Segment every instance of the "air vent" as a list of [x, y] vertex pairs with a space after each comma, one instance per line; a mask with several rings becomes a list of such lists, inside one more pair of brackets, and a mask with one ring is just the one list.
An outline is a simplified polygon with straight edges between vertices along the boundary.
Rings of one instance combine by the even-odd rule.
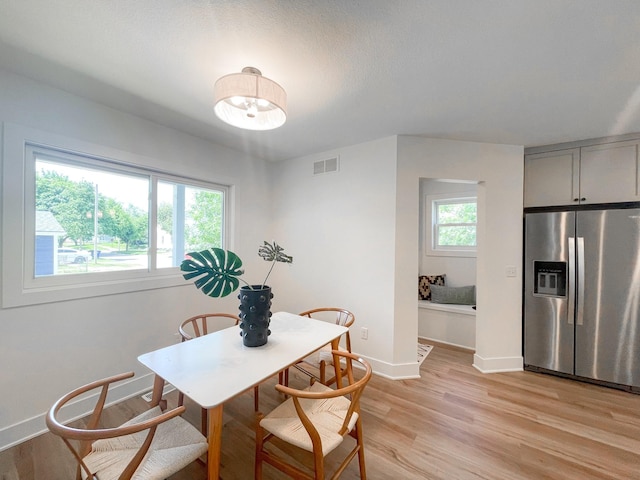
[[337, 172], [339, 166], [338, 157], [328, 159], [314, 162], [313, 167], [313, 174], [317, 175], [326, 173]]

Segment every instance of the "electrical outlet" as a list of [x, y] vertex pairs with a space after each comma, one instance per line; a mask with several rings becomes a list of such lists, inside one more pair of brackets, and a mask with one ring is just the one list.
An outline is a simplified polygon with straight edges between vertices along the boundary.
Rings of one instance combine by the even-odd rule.
[[361, 330], [361, 339], [366, 340], [368, 339], [368, 328], [366, 327], [362, 327]]
[[516, 277], [517, 275], [517, 267], [515, 266], [507, 266], [506, 269], [506, 276], [509, 277]]

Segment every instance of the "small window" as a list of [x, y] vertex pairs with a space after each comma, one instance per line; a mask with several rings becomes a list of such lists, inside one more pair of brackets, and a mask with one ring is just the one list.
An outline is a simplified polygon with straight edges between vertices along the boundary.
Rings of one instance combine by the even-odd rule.
[[427, 255], [466, 256], [474, 256], [477, 248], [477, 197], [469, 195], [458, 195], [454, 196], [448, 195], [427, 196], [426, 206], [428, 231], [426, 236], [428, 241]]

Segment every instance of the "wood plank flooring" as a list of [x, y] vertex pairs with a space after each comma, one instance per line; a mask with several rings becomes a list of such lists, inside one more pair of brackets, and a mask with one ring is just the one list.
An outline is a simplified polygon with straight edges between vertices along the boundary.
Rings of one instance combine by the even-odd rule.
[[[620, 391], [530, 372], [483, 374], [473, 368], [471, 353], [436, 345], [423, 364], [420, 379], [395, 381], [374, 376], [364, 393], [362, 404], [368, 478], [372, 480], [406, 480], [417, 479], [440, 480], [574, 480], [640, 480], [640, 396]], [[0, 480], [58, 480], [74, 478], [75, 467], [71, 456], [57, 437], [46, 434], [0, 453]], [[221, 477], [225, 480], [247, 480], [253, 478], [254, 446], [254, 417], [252, 392], [248, 392], [225, 404]], [[113, 422], [119, 422], [145, 408], [144, 400], [135, 398], [109, 409]], [[273, 389], [275, 378], [260, 387], [260, 408], [265, 412], [275, 407], [282, 399]], [[198, 480], [206, 478], [204, 465], [195, 463], [173, 476], [170, 480]], [[340, 478], [347, 480], [360, 478], [355, 460]], [[199, 406], [188, 404], [188, 419], [199, 426]], [[266, 480], [281, 479], [285, 476], [266, 465], [264, 471]], [[292, 370], [292, 386], [302, 386], [306, 380]], [[168, 395], [170, 404], [177, 398], [174, 392]], [[330, 466], [338, 462], [331, 456]]]

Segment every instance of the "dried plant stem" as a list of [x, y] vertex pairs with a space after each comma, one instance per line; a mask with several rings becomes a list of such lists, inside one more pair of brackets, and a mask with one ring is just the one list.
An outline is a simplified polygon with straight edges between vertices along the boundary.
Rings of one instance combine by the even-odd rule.
[[264, 288], [269, 277], [273, 269], [276, 262], [276, 259], [275, 259], [271, 262], [271, 266], [262, 284], [262, 288]]

